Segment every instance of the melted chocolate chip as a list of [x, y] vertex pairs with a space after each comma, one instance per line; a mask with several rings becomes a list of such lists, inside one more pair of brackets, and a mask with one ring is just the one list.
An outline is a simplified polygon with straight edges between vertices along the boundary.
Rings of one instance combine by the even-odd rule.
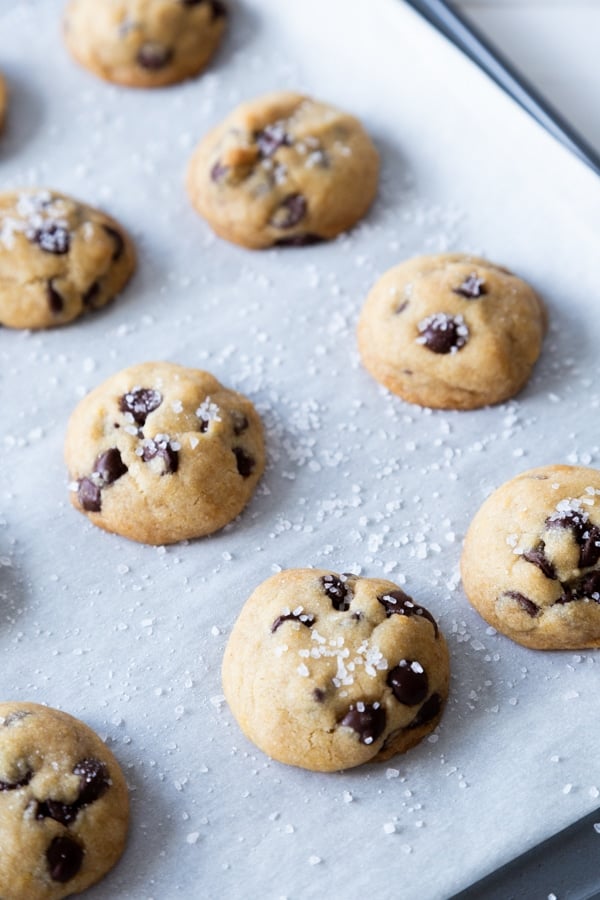
[[569, 510], [560, 515], [554, 514], [547, 519], [545, 524], [548, 529], [554, 529], [558, 528], [571, 531], [580, 549], [579, 568], [585, 568], [595, 565], [600, 559], [600, 528], [590, 523], [586, 513], [575, 510]]
[[588, 525], [581, 540], [580, 551], [579, 568], [585, 568], [594, 566], [600, 558], [600, 529], [594, 525]]
[[100, 285], [98, 281], [94, 281], [82, 296], [83, 305], [87, 308], [93, 308], [96, 306], [96, 302], [100, 293]]
[[148, 415], [162, 404], [163, 397], [157, 390], [145, 388], [136, 388], [121, 397], [119, 407], [121, 411], [131, 413], [135, 422], [142, 427], [145, 423]]
[[94, 758], [87, 758], [78, 762], [74, 768], [73, 773], [80, 776], [80, 790], [77, 805], [81, 807], [92, 803], [99, 799], [108, 789], [110, 785], [110, 779], [107, 766], [99, 760]]
[[546, 556], [544, 550], [544, 544], [543, 541], [537, 549], [526, 551], [523, 555], [523, 559], [532, 564], [538, 567], [547, 578], [553, 580], [557, 579], [556, 571], [552, 563]]
[[36, 809], [35, 816], [37, 820], [41, 820], [49, 818], [65, 826], [69, 825], [76, 819], [79, 809], [78, 804], [65, 804], [59, 801], [50, 799], [38, 802]]
[[386, 713], [379, 703], [367, 704], [359, 702], [355, 705], [351, 705], [340, 724], [352, 729], [358, 734], [360, 742], [367, 745], [374, 743], [381, 735], [385, 729], [386, 723]]
[[286, 229], [291, 228], [298, 224], [305, 216], [307, 211], [307, 203], [303, 195], [296, 193], [287, 196], [282, 202], [272, 216], [270, 223], [273, 227], [280, 229]]
[[422, 344], [432, 352], [439, 354], [455, 353], [466, 344], [469, 332], [462, 316], [451, 316], [445, 313], [436, 313], [423, 320], [418, 324], [419, 336], [415, 342]]
[[281, 124], [276, 123], [267, 125], [262, 131], [257, 132], [254, 136], [259, 150], [260, 158], [270, 158], [281, 146], [291, 146], [291, 140]]
[[9, 727], [13, 725], [17, 722], [33, 714], [24, 710], [17, 710], [5, 716], [2, 723], [3, 727]]
[[210, 173], [211, 180], [216, 183], [220, 182], [224, 179], [230, 167], [222, 165], [220, 161], [217, 161], [212, 167]]
[[407, 727], [411, 729], [419, 727], [428, 723], [435, 719], [440, 713], [442, 706], [442, 700], [439, 694], [433, 693], [425, 702], [415, 717]]
[[563, 593], [556, 603], [563, 604], [585, 599], [600, 603], [600, 571], [596, 570], [588, 573], [584, 575], [572, 582], [562, 585], [563, 589]]
[[48, 280], [46, 290], [49, 308], [53, 314], [60, 314], [64, 308], [64, 300], [60, 293], [56, 289], [53, 284], [53, 279]]
[[247, 453], [242, 447], [234, 447], [232, 450], [236, 458], [237, 469], [239, 474], [244, 478], [248, 478], [252, 473], [255, 466], [255, 459]]
[[294, 247], [299, 247], [315, 245], [315, 244], [322, 243], [324, 239], [320, 236], [312, 233], [304, 233], [278, 239], [275, 243], [275, 246], [283, 247], [287, 246]]
[[105, 224], [103, 227], [107, 234], [113, 239], [115, 246], [112, 257], [112, 261], [114, 262], [120, 259], [123, 253], [125, 245], [124, 239], [120, 232], [114, 228]]
[[316, 702], [323, 703], [325, 699], [326, 694], [323, 690], [319, 688], [314, 688], [312, 695]]
[[332, 574], [328, 574], [321, 578], [321, 584], [324, 591], [331, 601], [333, 608], [338, 611], [345, 612], [350, 608], [352, 597], [352, 593], [349, 587], [342, 578]]
[[46, 222], [34, 231], [30, 239], [34, 243], [38, 244], [43, 251], [56, 255], [63, 255], [69, 252], [70, 244], [70, 235], [68, 229], [55, 222]]
[[79, 502], [84, 510], [92, 512], [99, 512], [101, 509], [101, 492], [100, 487], [93, 482], [90, 478], [85, 477], [79, 480], [77, 492]]
[[147, 42], [141, 46], [136, 58], [139, 65], [145, 69], [155, 71], [164, 68], [171, 60], [173, 56], [173, 50], [157, 42]]
[[471, 273], [459, 287], [453, 289], [453, 293], [460, 295], [469, 300], [472, 299], [476, 299], [487, 293], [484, 280], [482, 278], [478, 277], [476, 273]]
[[58, 836], [53, 839], [46, 851], [46, 856], [52, 880], [61, 883], [65, 883], [74, 878], [80, 870], [84, 854], [83, 847], [68, 836]]
[[515, 591], [507, 591], [504, 596], [506, 596], [516, 601], [525, 612], [532, 617], [536, 617], [540, 612], [540, 607], [527, 597], [519, 592]]
[[224, 3], [220, 0], [209, 0], [211, 8], [213, 21], [222, 18], [226, 18], [228, 15], [228, 10]]
[[386, 682], [391, 688], [396, 699], [403, 704], [411, 706], [421, 703], [427, 696], [429, 687], [427, 674], [419, 662], [404, 659], [388, 673]]
[[105, 485], [110, 485], [127, 473], [128, 469], [123, 462], [119, 450], [115, 448], [111, 448], [98, 456], [94, 464], [94, 473], [100, 475]]
[[304, 613], [295, 613], [293, 612], [288, 614], [283, 614], [275, 619], [271, 627], [271, 632], [274, 633], [286, 621], [297, 621], [301, 624], [309, 628], [314, 624], [315, 618], [313, 615]]
[[19, 781], [15, 782], [5, 782], [0, 779], [0, 792], [16, 790], [29, 784], [33, 775], [33, 771], [28, 771]]
[[434, 618], [427, 609], [417, 604], [406, 594], [402, 590], [398, 589], [377, 597], [378, 601], [385, 607], [387, 617], [396, 614], [419, 617], [426, 619], [431, 622], [434, 628], [436, 639], [439, 633], [437, 624]]
[[233, 431], [236, 436], [239, 436], [247, 430], [249, 426], [249, 421], [245, 414], [238, 411], [232, 411], [231, 416], [233, 427]]
[[167, 439], [159, 439], [158, 436], [154, 439], [148, 439], [143, 447], [142, 458], [144, 462], [148, 462], [157, 457], [163, 460], [164, 468], [162, 475], [175, 473], [178, 469], [179, 456], [178, 451], [173, 449]]

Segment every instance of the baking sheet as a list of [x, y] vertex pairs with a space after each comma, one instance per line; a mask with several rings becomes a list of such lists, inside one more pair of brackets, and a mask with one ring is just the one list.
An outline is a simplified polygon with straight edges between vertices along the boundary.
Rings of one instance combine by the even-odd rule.
[[[68, 59], [59, 35], [60, 0], [24, 0], [0, 6], [0, 64], [11, 81], [12, 103], [8, 134], [0, 144], [0, 186], [49, 185], [103, 207], [132, 231], [140, 252], [139, 272], [113, 307], [69, 327], [42, 334], [0, 332], [3, 476], [0, 482], [0, 696], [56, 705], [82, 718], [106, 738], [124, 767], [133, 793], [129, 849], [119, 867], [87, 895], [91, 898], [261, 897], [267, 900], [371, 895], [424, 900], [448, 896], [599, 804], [597, 654], [530, 652], [493, 633], [465, 602], [457, 573], [462, 538], [473, 514], [492, 488], [526, 468], [556, 461], [599, 465], [598, 374], [600, 192], [597, 181], [401, 3], [390, 0], [305, 0], [301, 5], [268, 0], [234, 0], [230, 35], [209, 74], [182, 86], [153, 92], [128, 91], [98, 82]], [[385, 763], [329, 776], [300, 771], [271, 762], [243, 738], [223, 702], [219, 669], [229, 630], [250, 590], [279, 568], [308, 565], [394, 579], [435, 614], [449, 640], [453, 676], [450, 703], [439, 730], [410, 753]], [[167, 548], [149, 548], [100, 532], [69, 507], [61, 444], [69, 412], [85, 392], [122, 367], [155, 357], [206, 368], [255, 400], [268, 428], [270, 466], [254, 501], [238, 522], [209, 539]], [[331, 245], [251, 254], [217, 240], [189, 207], [181, 180], [194, 143], [241, 100], [281, 86], [302, 89], [361, 115], [383, 153], [380, 196], [367, 222]], [[549, 303], [551, 330], [533, 380], [515, 402], [471, 413], [432, 412], [407, 405], [381, 390], [359, 365], [353, 329], [364, 296], [378, 275], [408, 255], [449, 249], [482, 253], [529, 278]]]

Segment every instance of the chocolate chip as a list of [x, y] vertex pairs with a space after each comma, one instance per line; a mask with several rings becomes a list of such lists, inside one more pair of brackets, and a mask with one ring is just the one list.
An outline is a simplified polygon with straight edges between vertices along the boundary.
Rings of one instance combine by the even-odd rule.
[[557, 577], [554, 566], [546, 556], [544, 550], [544, 543], [542, 542], [537, 549], [527, 551], [522, 555], [525, 560], [538, 567], [547, 578], [555, 581]]
[[163, 68], [172, 60], [173, 54], [173, 50], [157, 42], [146, 42], [141, 47], [137, 55], [137, 61], [139, 65], [148, 70], [159, 70]]
[[83, 806], [91, 804], [100, 798], [108, 789], [110, 785], [110, 779], [107, 766], [100, 760], [93, 758], [87, 758], [78, 762], [74, 768], [73, 773], [80, 776], [80, 790], [77, 802], [78, 806]]
[[395, 313], [396, 315], [400, 314], [406, 310], [406, 309], [409, 305], [409, 300], [405, 300], [396, 308]]
[[568, 510], [563, 513], [555, 513], [546, 519], [545, 525], [549, 530], [558, 528], [571, 531], [580, 549], [579, 568], [586, 568], [595, 565], [600, 558], [600, 530], [597, 526], [590, 524], [587, 513], [576, 510]]
[[588, 525], [581, 540], [580, 551], [579, 568], [585, 568], [594, 566], [600, 558], [600, 529], [594, 525]]
[[79, 809], [78, 804], [65, 804], [59, 801], [50, 799], [38, 802], [36, 809], [35, 816], [37, 820], [41, 820], [49, 818], [65, 826], [69, 825], [76, 819]]
[[46, 289], [49, 308], [53, 314], [59, 314], [64, 310], [64, 300], [60, 293], [55, 289], [52, 279], [48, 280]]
[[304, 233], [278, 239], [275, 243], [275, 246], [283, 247], [287, 246], [294, 247], [298, 247], [309, 246], [322, 243], [324, 239], [320, 236], [312, 233]]
[[369, 704], [359, 702], [355, 705], [350, 705], [349, 709], [340, 723], [342, 726], [346, 726], [354, 730], [359, 736], [360, 742], [364, 744], [369, 745], [376, 741], [381, 735], [385, 729], [386, 723], [386, 713], [379, 703]]
[[111, 448], [98, 456], [95, 461], [94, 466], [94, 473], [99, 475], [105, 485], [110, 485], [127, 473], [128, 469], [123, 462], [119, 450], [115, 448]]
[[82, 296], [83, 305], [87, 308], [94, 308], [96, 304], [96, 301], [100, 292], [100, 285], [98, 281], [94, 281]]
[[220, 0], [209, 0], [211, 7], [213, 20], [216, 20], [220, 18], [226, 18], [228, 15], [228, 10], [224, 3]]
[[16, 790], [29, 784], [33, 775], [33, 771], [28, 771], [19, 781], [15, 782], [5, 782], [0, 779], [0, 792]]
[[312, 614], [290, 612], [289, 614], [283, 614], [275, 619], [271, 627], [271, 632], [274, 633], [284, 622], [289, 620], [298, 621], [303, 625], [309, 628], [315, 623], [315, 618]]
[[516, 601], [525, 612], [532, 617], [536, 617], [540, 612], [540, 607], [527, 597], [519, 592], [515, 591], [507, 591], [504, 595]]
[[408, 728], [413, 729], [419, 727], [428, 723], [435, 719], [440, 713], [442, 706], [442, 699], [438, 693], [433, 693], [425, 702], [413, 720], [409, 723]]
[[461, 315], [451, 316], [445, 313], [436, 313], [421, 321], [418, 325], [419, 336], [415, 341], [433, 352], [439, 354], [455, 353], [466, 344], [469, 334], [468, 329]]
[[233, 427], [233, 431], [236, 436], [238, 436], [245, 432], [249, 426], [249, 421], [245, 414], [238, 411], [232, 411], [231, 416]]
[[305, 216], [307, 211], [307, 204], [305, 198], [299, 193], [287, 195], [272, 216], [270, 223], [273, 227], [280, 229], [286, 229], [291, 228], [298, 224]]
[[573, 581], [562, 585], [563, 589], [563, 593], [556, 603], [563, 604], [585, 599], [600, 603], [600, 571], [596, 570], [588, 573]]
[[90, 478], [85, 477], [79, 480], [77, 492], [79, 502], [84, 510], [92, 512], [99, 512], [101, 509], [101, 492], [100, 487], [93, 482]]
[[216, 183], [221, 182], [225, 177], [229, 170], [229, 167], [222, 165], [220, 161], [217, 161], [212, 167], [210, 173], [211, 180]]
[[123, 253], [125, 245], [124, 239], [120, 232], [111, 226], [104, 224], [103, 227], [107, 234], [113, 239], [115, 246], [111, 260], [114, 262], [120, 259]]
[[319, 688], [315, 688], [312, 693], [313, 698], [319, 703], [323, 703], [326, 695], [324, 690]]
[[411, 706], [419, 704], [428, 696], [428, 677], [423, 667], [418, 661], [402, 659], [397, 666], [390, 671], [387, 677], [386, 682], [391, 688], [396, 699], [403, 704]]
[[487, 293], [485, 285], [484, 279], [478, 277], [476, 273], [471, 273], [459, 287], [453, 289], [454, 293], [462, 296], [467, 299], [476, 299]]
[[119, 407], [121, 411], [131, 413], [135, 422], [142, 427], [145, 423], [148, 415], [162, 404], [163, 397], [157, 390], [145, 388], [135, 388], [121, 397]]
[[143, 461], [148, 462], [157, 457], [163, 460], [164, 468], [162, 475], [175, 473], [178, 469], [178, 465], [179, 455], [177, 450], [173, 449], [168, 438], [158, 435], [153, 439], [147, 439], [144, 444], [142, 454]]
[[69, 836], [58, 836], [53, 839], [46, 851], [46, 855], [52, 880], [61, 883], [65, 883], [74, 878], [80, 870], [84, 854], [83, 848]]
[[378, 601], [385, 607], [387, 617], [396, 614], [407, 616], [421, 617], [430, 621], [434, 628], [436, 639], [439, 633], [437, 624], [434, 618], [427, 609], [417, 604], [406, 594], [402, 590], [398, 589], [377, 597]]
[[281, 146], [290, 146], [292, 142], [289, 135], [285, 131], [282, 124], [277, 123], [267, 125], [264, 129], [255, 133], [254, 137], [258, 146], [259, 152], [261, 158], [270, 158]]
[[253, 457], [246, 453], [244, 449], [240, 447], [236, 447], [231, 451], [235, 454], [238, 473], [244, 478], [248, 478], [253, 472], [255, 465], [255, 461]]
[[328, 574], [321, 578], [322, 588], [331, 601], [332, 605], [335, 610], [345, 612], [350, 608], [352, 597], [352, 593], [348, 585], [345, 583], [344, 576], [341, 578], [332, 574]]
[[68, 229], [61, 225], [55, 222], [46, 222], [34, 231], [30, 239], [34, 243], [38, 244], [43, 251], [56, 255], [64, 255], [69, 251], [70, 245], [70, 235]]

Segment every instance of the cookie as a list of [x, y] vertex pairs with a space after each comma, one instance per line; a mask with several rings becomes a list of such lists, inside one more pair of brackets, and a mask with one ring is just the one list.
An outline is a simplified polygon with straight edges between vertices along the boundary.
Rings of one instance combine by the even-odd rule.
[[32, 703], [0, 702], [0, 832], [2, 839], [0, 858], [0, 897], [4, 900], [56, 900], [81, 892], [102, 878], [118, 861], [125, 847], [129, 813], [128, 789], [122, 772], [114, 756], [96, 734], [82, 722], [63, 712]]
[[507, 400], [524, 387], [540, 354], [546, 327], [546, 313], [540, 298], [528, 284], [507, 270], [480, 258], [461, 254], [444, 254], [414, 258], [388, 271], [373, 287], [362, 310], [358, 326], [358, 343], [363, 363], [374, 378], [406, 401], [426, 407], [449, 409], [473, 409]]
[[103, 79], [126, 86], [144, 88], [158, 87], [182, 81], [201, 72], [207, 65], [220, 43], [227, 21], [227, 8], [221, 0], [69, 0], [64, 19], [64, 36], [69, 51], [80, 64]]
[[85, 312], [103, 307], [121, 291], [133, 273], [135, 266], [135, 252], [131, 241], [121, 226], [109, 216], [65, 195], [47, 189], [0, 193], [0, 324], [14, 328], [42, 329], [68, 323]]
[[65, 456], [71, 479], [72, 504], [100, 527], [146, 544], [168, 544], [209, 534], [225, 526], [239, 514], [251, 498], [266, 464], [262, 425], [254, 406], [245, 396], [223, 387], [210, 373], [163, 362], [140, 364], [117, 373], [86, 396], [73, 412], [67, 430]]
[[7, 89], [5, 79], [0, 72], [0, 131], [2, 130], [4, 123], [6, 115], [7, 103]]
[[466, 537], [461, 565], [464, 590], [470, 602], [489, 624], [518, 643], [536, 649], [588, 649], [600, 647], [600, 472], [591, 468], [555, 465], [530, 470], [504, 484], [487, 499], [474, 518]]
[[313, 569], [286, 570], [268, 579], [256, 589], [243, 608], [227, 643], [222, 670], [224, 693], [233, 714], [244, 734], [269, 756], [284, 763], [318, 771], [334, 771], [388, 758], [414, 746], [438, 724], [448, 692], [449, 668], [447, 645], [432, 615], [391, 582]]
[[353, 226], [367, 211], [375, 196], [379, 169], [378, 153], [358, 119], [327, 105], [296, 93], [278, 92], [258, 98], [237, 108], [199, 143], [188, 168], [187, 187], [193, 205], [220, 237], [249, 248], [259, 249], [275, 245], [300, 245], [332, 238]]

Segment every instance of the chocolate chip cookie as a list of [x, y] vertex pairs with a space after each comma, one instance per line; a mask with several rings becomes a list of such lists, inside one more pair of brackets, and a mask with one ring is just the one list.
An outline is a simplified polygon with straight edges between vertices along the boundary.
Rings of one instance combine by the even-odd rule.
[[193, 204], [218, 235], [232, 242], [256, 249], [277, 245], [297, 246], [331, 238], [350, 228], [368, 211], [376, 192], [379, 168], [378, 154], [371, 140], [357, 119], [328, 105], [295, 93], [279, 91], [241, 105], [201, 141], [190, 162], [187, 179], [188, 191]]
[[333, 771], [387, 758], [412, 748], [438, 724], [448, 692], [449, 662], [446, 643], [432, 615], [391, 582], [313, 569], [286, 570], [268, 579], [256, 589], [243, 608], [228, 641], [222, 671], [225, 696], [241, 729], [260, 749], [278, 761], [318, 771]]
[[470, 602], [493, 627], [522, 645], [537, 649], [583, 649], [600, 647], [600, 472], [591, 468], [554, 465], [530, 470], [504, 484], [487, 499], [474, 518], [466, 537], [461, 564], [464, 589]]
[[207, 372], [164, 362], [138, 364], [111, 377], [83, 399], [72, 414], [66, 435], [65, 456], [71, 479], [71, 498], [74, 506], [89, 517], [95, 525], [140, 542], [158, 545], [203, 536], [222, 528], [242, 511], [252, 496], [266, 463], [261, 421], [252, 403], [244, 396], [226, 388]]
[[127, 784], [115, 757], [94, 732], [82, 722], [65, 713], [33, 703], [0, 702], [0, 832], [2, 839], [0, 858], [0, 897], [4, 900], [58, 900], [82, 891], [102, 878], [118, 861], [125, 847], [129, 812]]
[[123, 228], [111, 217], [63, 194], [47, 190], [25, 190], [0, 194], [0, 324], [14, 328], [41, 329], [69, 323], [83, 313], [103, 307], [121, 291], [133, 273], [135, 266], [134, 246]]
[[73, 57], [86, 68], [106, 80], [131, 87], [152, 88], [179, 82], [197, 74], [205, 68], [220, 43], [227, 21], [227, 6], [220, 0], [70, 0], [64, 16], [64, 31], [66, 44]]
[[407, 401], [426, 407], [449, 409], [473, 409], [507, 400], [524, 387], [540, 354], [546, 327], [545, 308], [535, 291], [524, 281], [505, 269], [480, 258], [461, 254], [443, 254], [412, 259], [390, 270], [375, 284], [364, 305], [358, 325], [358, 343], [364, 365], [373, 376], [387, 388]]

